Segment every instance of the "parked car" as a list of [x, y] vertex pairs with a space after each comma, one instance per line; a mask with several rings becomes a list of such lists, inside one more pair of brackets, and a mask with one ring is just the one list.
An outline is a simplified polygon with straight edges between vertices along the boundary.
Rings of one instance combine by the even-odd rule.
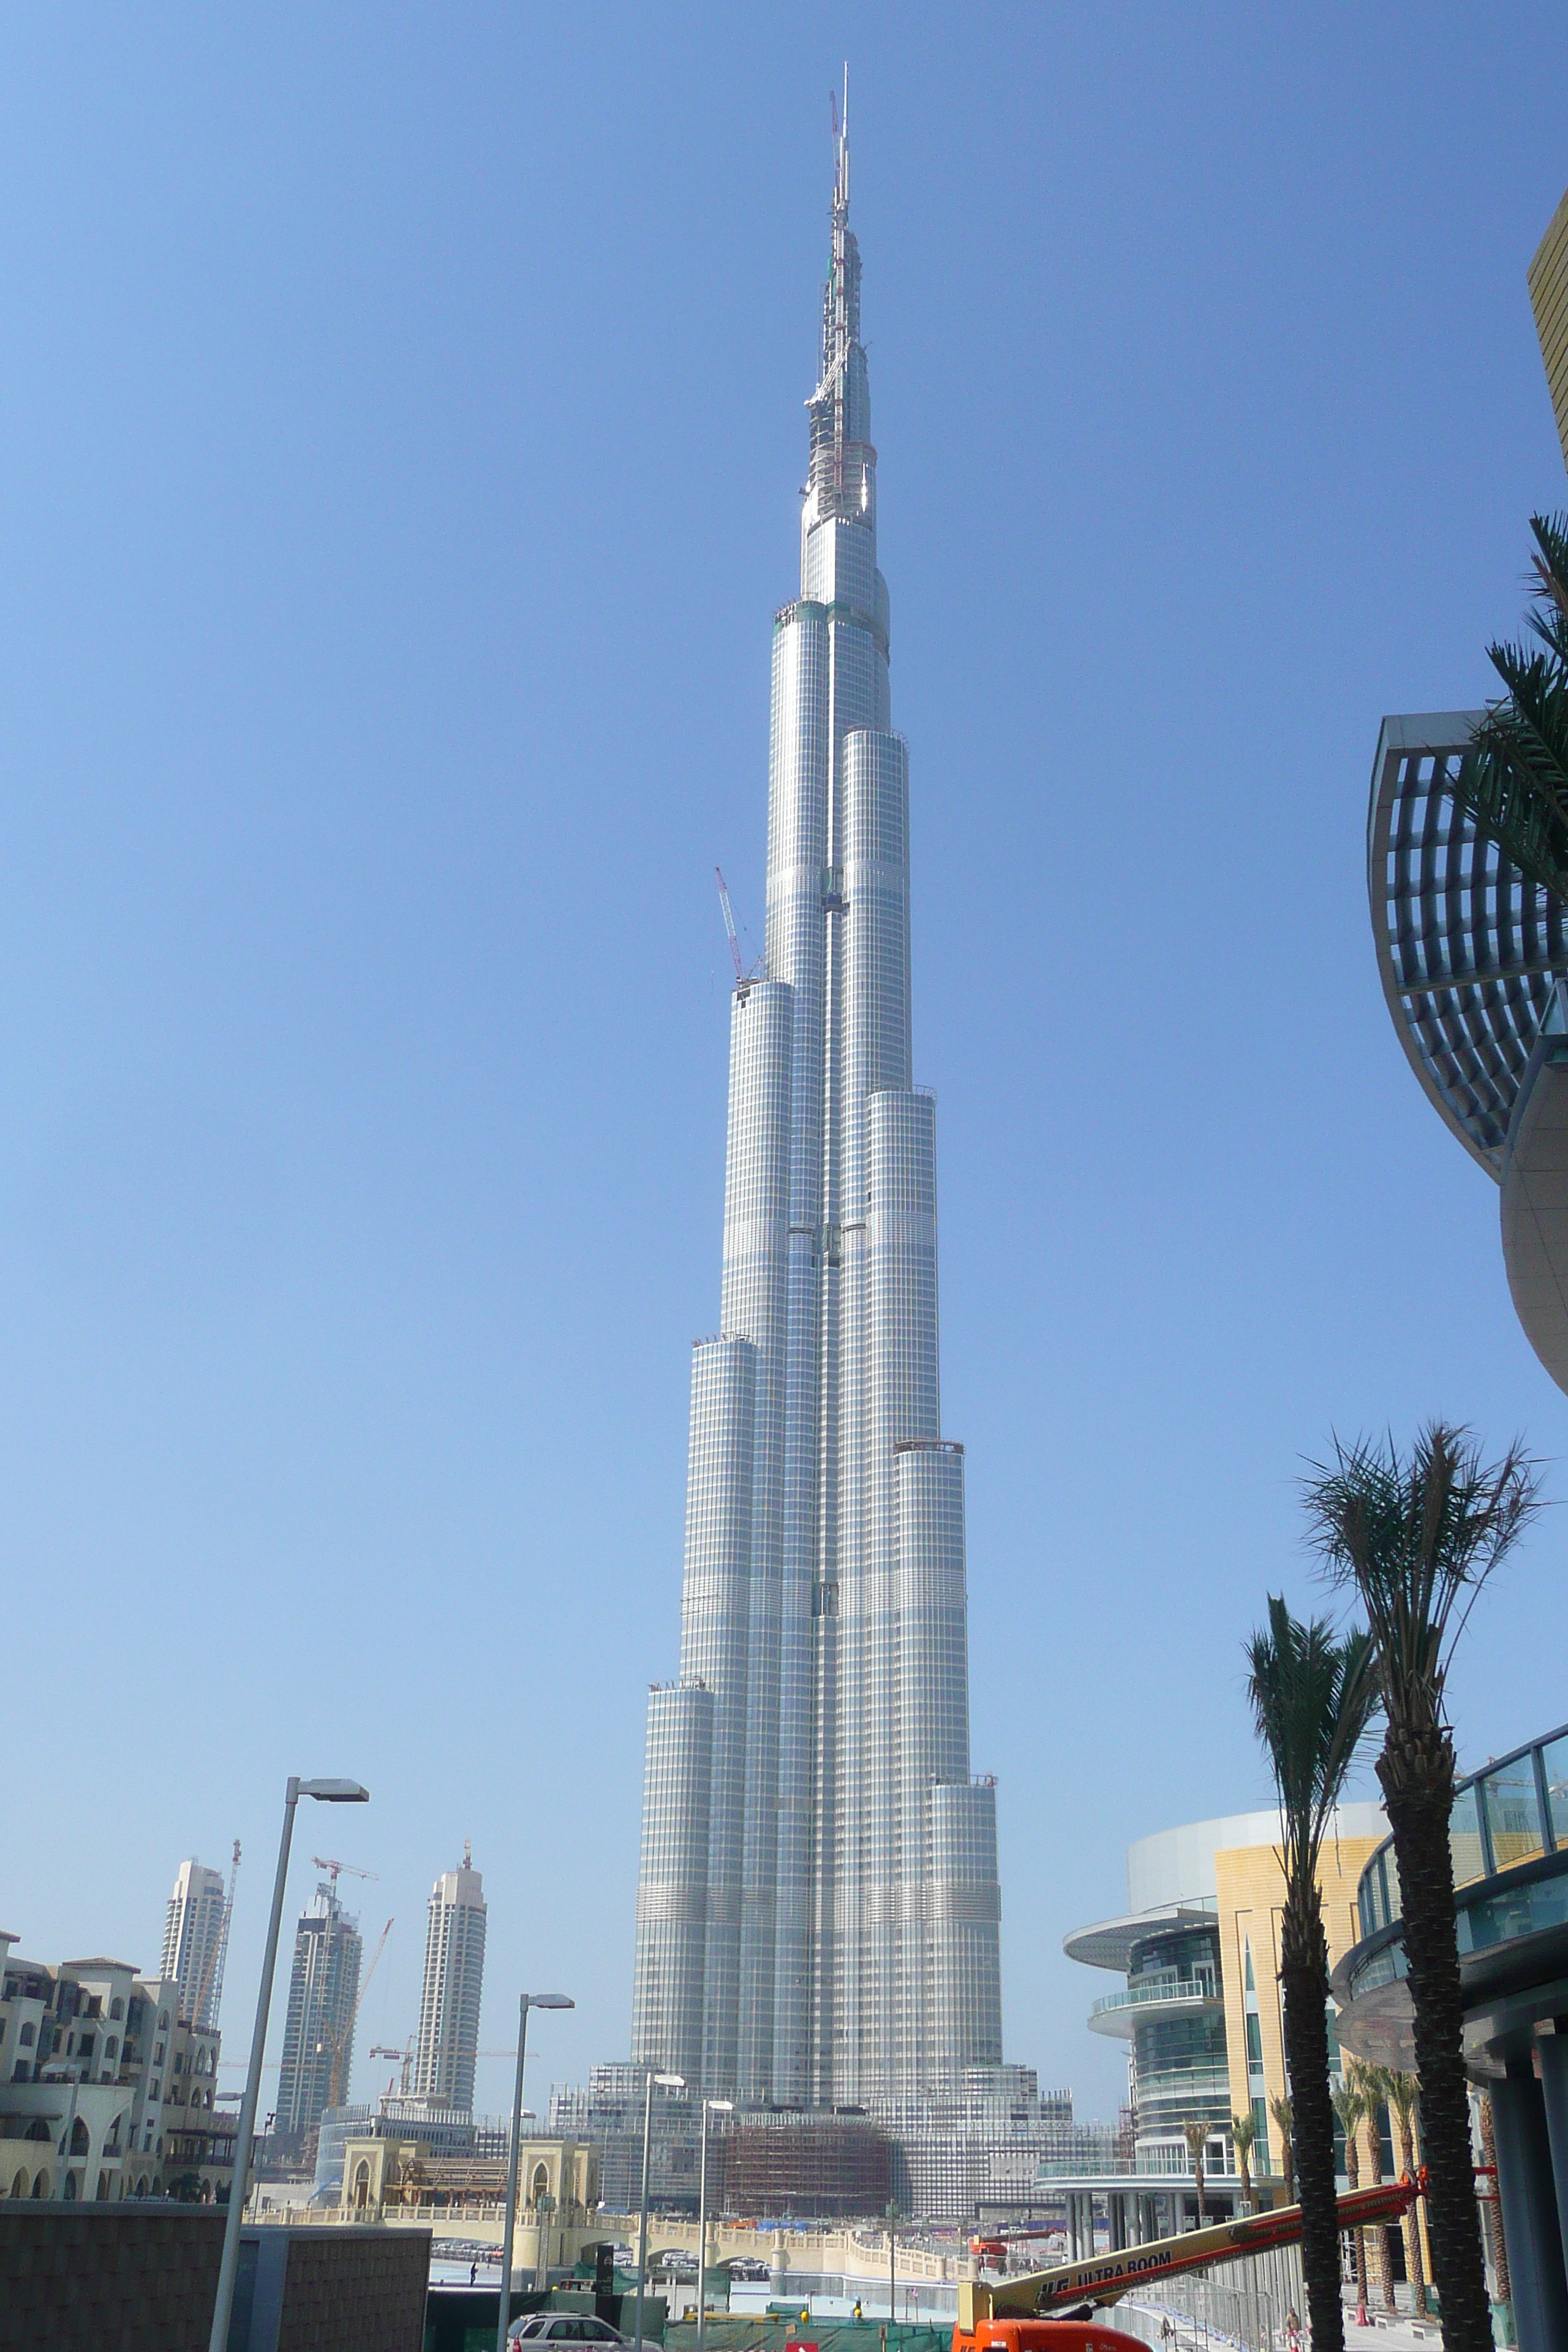
[[[623, 2334], [608, 2323], [585, 2315], [543, 2312], [521, 2315], [508, 2330], [508, 2343], [534, 2345], [595, 2345], [606, 2347], [635, 2347], [636, 2339]], [[651, 2339], [646, 2339], [640, 2352], [663, 2352]]]

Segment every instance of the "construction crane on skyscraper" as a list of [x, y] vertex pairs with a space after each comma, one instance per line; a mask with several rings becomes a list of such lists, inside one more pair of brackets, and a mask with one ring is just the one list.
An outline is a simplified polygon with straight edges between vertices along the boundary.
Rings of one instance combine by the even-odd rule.
[[745, 975], [730, 896], [721, 869], [716, 866], [715, 870], [723, 917], [737, 983], [743, 986]]
[[[368, 2054], [372, 2058], [387, 2057], [399, 2061], [401, 2064], [401, 2086], [399, 2095], [405, 2099], [409, 2095], [411, 2073], [416, 2047], [416, 2037], [411, 2035], [402, 2049], [393, 2045], [373, 2045]], [[392, 2087], [389, 2082], [388, 2095]]]
[[329, 1873], [331, 1879], [330, 1894], [335, 1898], [338, 1875], [342, 1873], [368, 1881], [376, 1881], [379, 1874], [341, 1861], [319, 1856], [312, 1856], [313, 1866]]
[[[390, 1917], [384, 1927], [369, 1968], [361, 1981], [353, 2006], [341, 2031], [335, 2032], [323, 2013], [321, 2027], [323, 2040], [330, 2055], [328, 2108], [336, 2109], [341, 2104], [346, 2053], [363, 2001], [386, 1943], [394, 1920]], [[368, 1876], [374, 1874], [363, 1873], [358, 1874]]]

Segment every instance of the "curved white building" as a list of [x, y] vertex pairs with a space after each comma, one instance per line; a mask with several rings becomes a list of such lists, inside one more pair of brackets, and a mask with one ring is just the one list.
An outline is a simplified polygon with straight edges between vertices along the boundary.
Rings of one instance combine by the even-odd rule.
[[774, 616], [765, 960], [733, 996], [721, 1332], [695, 1345], [679, 1678], [650, 1699], [634, 2002], [633, 2062], [675, 2069], [710, 2093], [802, 2106], [860, 2104], [944, 2088], [1001, 2060], [994, 1784], [969, 1773], [963, 1448], [942, 1435], [939, 1399], [934, 1097], [911, 1083], [908, 751], [890, 725], [888, 589], [877, 564], [877, 492], [846, 137], [838, 136], [819, 383], [808, 404], [811, 469], [802, 509], [801, 597]]

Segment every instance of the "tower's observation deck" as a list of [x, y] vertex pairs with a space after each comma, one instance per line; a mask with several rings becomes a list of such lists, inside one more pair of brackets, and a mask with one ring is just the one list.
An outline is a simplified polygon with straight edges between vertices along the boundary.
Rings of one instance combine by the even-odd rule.
[[969, 1771], [963, 1448], [942, 1438], [939, 1401], [934, 1097], [910, 1080], [908, 749], [890, 725], [888, 593], [877, 562], [877, 488], [847, 135], [838, 133], [819, 381], [808, 404], [811, 470], [802, 509], [801, 597], [774, 616], [764, 976], [738, 985], [732, 1005], [721, 1336], [695, 1345], [679, 1678], [649, 1699], [632, 2057], [678, 2071], [710, 2093], [800, 2105], [841, 2105], [942, 2086], [1001, 2058], [994, 1787]]

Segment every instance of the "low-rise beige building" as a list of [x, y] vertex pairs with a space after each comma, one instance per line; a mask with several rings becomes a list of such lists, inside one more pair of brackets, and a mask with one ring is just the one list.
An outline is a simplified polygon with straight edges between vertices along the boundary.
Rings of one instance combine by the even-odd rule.
[[51, 1965], [12, 1958], [13, 1935], [0, 1935], [0, 2196], [113, 2201], [123, 2198], [174, 2195], [195, 2202], [226, 2196], [233, 2163], [234, 2118], [214, 2105], [220, 2036], [181, 2019], [174, 1980], [140, 1978], [132, 1964], [100, 1957]]
[[[437, 2151], [415, 2131], [395, 2126], [391, 2130], [348, 2138], [344, 2141], [341, 2210], [358, 2218], [430, 2206], [474, 2209], [504, 2204], [508, 2168], [505, 2157]], [[575, 2229], [586, 2225], [600, 2200], [597, 2151], [563, 2137], [538, 2136], [522, 2141], [519, 2152], [519, 2218], [533, 2219], [543, 2206], [552, 2229]]]

